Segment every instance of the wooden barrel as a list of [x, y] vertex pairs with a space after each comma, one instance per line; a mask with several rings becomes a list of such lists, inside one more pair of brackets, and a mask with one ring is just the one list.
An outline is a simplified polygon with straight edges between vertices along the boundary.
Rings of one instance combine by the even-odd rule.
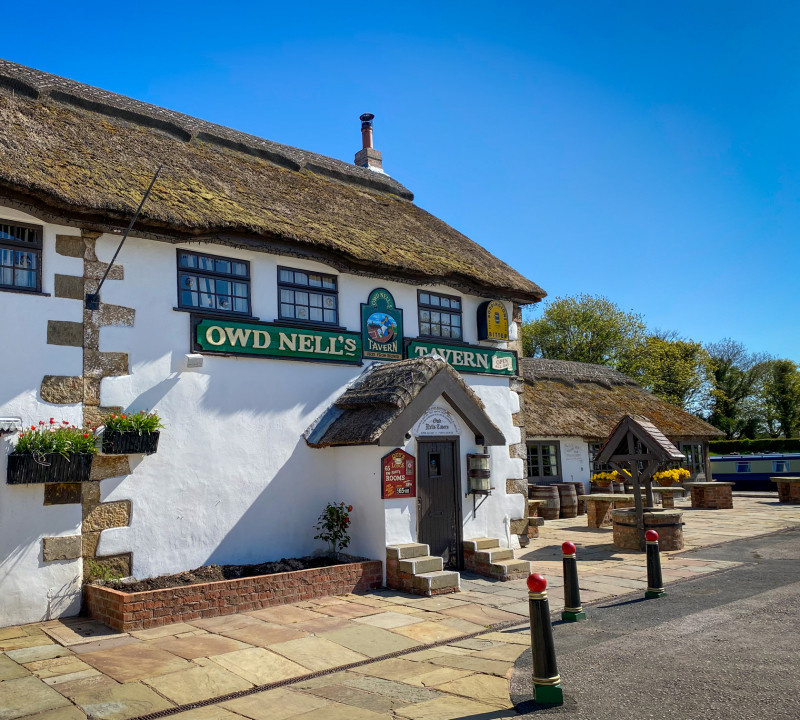
[[620, 493], [624, 494], [625, 492], [625, 486], [624, 482], [613, 482], [613, 492], [616, 493]]
[[555, 486], [558, 490], [560, 504], [559, 517], [564, 518], [575, 518], [578, 514], [578, 508], [577, 495], [575, 487], [572, 483], [560, 483]]
[[538, 506], [538, 512], [539, 516], [547, 520], [559, 519], [560, 506], [559, 489], [554, 485], [543, 486], [529, 485], [529, 495], [530, 499], [545, 500], [544, 504]]
[[[574, 486], [576, 491], [576, 496], [585, 495], [587, 493], [584, 482], [576, 481], [571, 481], [569, 484]], [[578, 515], [586, 514], [586, 508], [585, 501], [578, 499]]]

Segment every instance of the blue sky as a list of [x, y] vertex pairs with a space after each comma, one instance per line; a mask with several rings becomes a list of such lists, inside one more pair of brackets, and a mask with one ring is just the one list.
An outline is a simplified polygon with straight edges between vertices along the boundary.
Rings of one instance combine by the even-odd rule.
[[375, 3], [195, 3], [37, 3], [35, 19], [26, 5], [4, 7], [4, 26], [28, 29], [4, 34], [1, 57], [349, 162], [360, 146], [358, 114], [375, 113], [375, 145], [383, 154], [385, 170], [416, 193], [416, 202], [484, 246], [546, 289], [551, 298], [581, 293], [604, 294], [622, 307], [642, 313], [649, 325], [707, 343], [732, 336], [752, 350], [800, 361], [800, 50], [800, 3], [678, 2], [659, 4], [635, 2]]

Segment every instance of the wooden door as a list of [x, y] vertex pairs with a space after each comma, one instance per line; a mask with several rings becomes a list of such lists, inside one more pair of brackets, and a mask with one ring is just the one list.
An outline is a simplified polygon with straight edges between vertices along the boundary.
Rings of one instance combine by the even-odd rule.
[[418, 441], [418, 542], [428, 544], [431, 555], [443, 557], [445, 567], [461, 568], [461, 518], [459, 464], [456, 440]]

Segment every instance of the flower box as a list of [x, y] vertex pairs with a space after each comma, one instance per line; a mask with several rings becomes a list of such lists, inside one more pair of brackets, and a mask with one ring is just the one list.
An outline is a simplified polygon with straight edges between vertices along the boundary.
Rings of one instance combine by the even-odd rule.
[[102, 439], [102, 453], [107, 454], [154, 454], [157, 450], [160, 435], [159, 431], [141, 431], [132, 430], [128, 431], [104, 431]]
[[85, 453], [74, 453], [66, 456], [56, 453], [48, 453], [38, 458], [28, 453], [13, 453], [8, 456], [7, 479], [7, 484], [62, 483], [77, 483], [89, 481], [94, 454]]

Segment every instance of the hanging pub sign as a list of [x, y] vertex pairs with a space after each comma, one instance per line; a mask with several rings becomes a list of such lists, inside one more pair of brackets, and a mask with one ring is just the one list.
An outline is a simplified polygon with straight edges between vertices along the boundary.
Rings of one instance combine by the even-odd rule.
[[360, 363], [362, 358], [361, 336], [357, 333], [283, 327], [269, 323], [243, 322], [204, 318], [193, 316], [192, 351], [296, 360], [327, 361], [343, 363]]
[[390, 292], [382, 288], [371, 291], [366, 304], [361, 303], [361, 319], [363, 354], [364, 358], [391, 360], [402, 360], [403, 336], [403, 315], [402, 310], [396, 308], [393, 297]]
[[405, 451], [398, 448], [383, 457], [381, 461], [382, 465], [382, 499], [405, 498], [411, 498], [416, 497], [416, 462], [414, 457]]
[[408, 343], [407, 354], [408, 358], [419, 357], [431, 354], [437, 354], [443, 357], [453, 368], [462, 373], [475, 373], [513, 376], [517, 374], [517, 354], [511, 351], [495, 350], [478, 346], [444, 345], [437, 346], [434, 342], [417, 340], [413, 340]]
[[509, 327], [508, 314], [506, 308], [502, 302], [495, 300], [483, 302], [479, 306], [477, 312], [477, 317], [478, 339], [498, 342], [509, 340]]

